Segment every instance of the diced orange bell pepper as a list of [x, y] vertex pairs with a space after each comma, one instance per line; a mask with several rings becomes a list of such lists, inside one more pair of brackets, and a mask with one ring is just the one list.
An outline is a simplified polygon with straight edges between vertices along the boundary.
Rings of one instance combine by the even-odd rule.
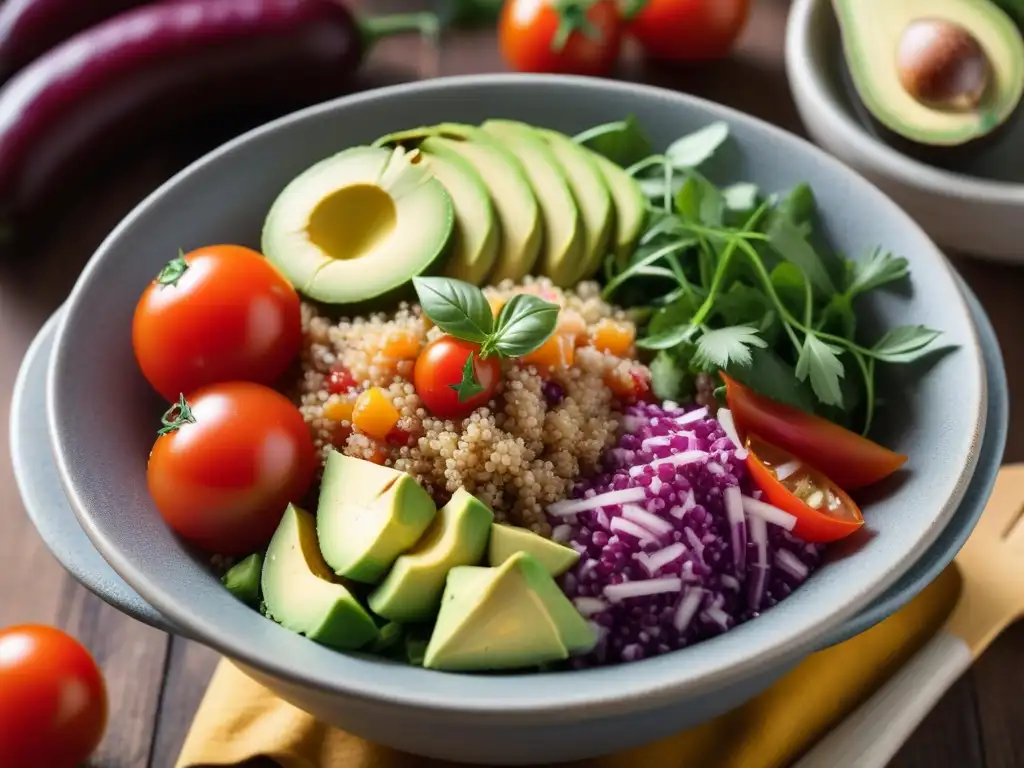
[[388, 434], [401, 418], [398, 411], [385, 396], [382, 390], [377, 387], [372, 387], [360, 394], [355, 404], [352, 418], [354, 426], [360, 431], [379, 441], [385, 440]]
[[385, 339], [381, 352], [384, 357], [394, 360], [402, 360], [415, 359], [418, 355], [422, 346], [419, 338], [410, 331], [392, 331]]
[[592, 334], [592, 340], [593, 346], [602, 352], [620, 357], [627, 357], [631, 351], [635, 340], [635, 328], [608, 318], [603, 318], [596, 324]]
[[541, 369], [572, 366], [574, 362], [575, 345], [571, 338], [557, 332], [549, 338], [542, 346], [520, 358], [524, 364], [533, 365]]
[[352, 421], [356, 399], [350, 396], [332, 396], [323, 407], [323, 415], [328, 419], [335, 422]]

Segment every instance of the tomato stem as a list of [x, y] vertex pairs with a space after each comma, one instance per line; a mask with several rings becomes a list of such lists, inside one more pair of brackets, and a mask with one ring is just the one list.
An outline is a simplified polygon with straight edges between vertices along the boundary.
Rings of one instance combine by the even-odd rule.
[[161, 418], [162, 427], [158, 431], [158, 435], [165, 435], [178, 429], [186, 423], [196, 423], [196, 420], [182, 392], [179, 397], [179, 401], [174, 404], [165, 412]]
[[189, 265], [185, 259], [183, 251], [179, 249], [178, 256], [167, 263], [157, 275], [156, 281], [159, 285], [166, 286], [176, 286], [178, 282], [188, 269]]
[[602, 33], [592, 25], [586, 14], [592, 4], [592, 0], [561, 0], [553, 6], [559, 17], [559, 24], [551, 44], [551, 49], [556, 52], [560, 52], [564, 47], [573, 33], [577, 31], [595, 42], [600, 42], [602, 38]]

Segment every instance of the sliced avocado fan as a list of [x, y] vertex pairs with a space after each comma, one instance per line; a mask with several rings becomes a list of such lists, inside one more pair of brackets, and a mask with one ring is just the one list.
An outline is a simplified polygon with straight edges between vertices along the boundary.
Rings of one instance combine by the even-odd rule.
[[586, 255], [584, 223], [562, 166], [550, 148], [530, 125], [509, 120], [489, 120], [483, 123], [482, 128], [509, 149], [522, 163], [543, 215], [544, 235], [539, 271], [561, 287], [571, 286], [581, 272]]
[[[917, 144], [935, 146], [958, 146], [987, 135], [1004, 123], [1016, 111], [1024, 93], [1024, 41], [1016, 24], [996, 3], [985, 0], [832, 0], [842, 37], [844, 55], [856, 92], [867, 111], [885, 128]], [[960, 86], [973, 91], [960, 105], [951, 97], [944, 103], [933, 103], [921, 97], [923, 92], [949, 90], [936, 80], [945, 80], [950, 90]], [[958, 56], [976, 45], [971, 62], [946, 61], [951, 50]], [[920, 84], [917, 94], [909, 84]], [[954, 36], [957, 40], [944, 40], [942, 36]]]
[[451, 242], [455, 219], [451, 198], [419, 151], [390, 150], [379, 147], [354, 147], [315, 164], [289, 183], [274, 202], [263, 225], [262, 250], [302, 294], [324, 303], [353, 305], [372, 300], [382, 301], [407, 287], [412, 277], [440, 268]]

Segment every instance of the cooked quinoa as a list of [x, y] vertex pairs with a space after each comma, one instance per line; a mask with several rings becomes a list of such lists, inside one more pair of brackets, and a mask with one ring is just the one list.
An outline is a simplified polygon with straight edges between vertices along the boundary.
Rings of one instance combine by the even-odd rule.
[[[632, 334], [636, 330], [623, 312], [601, 300], [597, 283], [583, 282], [573, 290], [558, 290], [545, 278], [526, 278], [519, 287], [508, 281], [483, 290], [492, 303], [502, 303], [519, 290], [536, 292], [561, 306], [559, 333], [566, 329], [577, 338], [573, 365], [542, 369], [513, 360], [502, 361], [503, 375], [494, 399], [459, 422], [435, 418], [423, 407], [412, 382], [415, 356], [425, 344], [443, 334], [423, 314], [418, 305], [401, 304], [395, 312], [331, 321], [310, 304], [303, 304], [304, 348], [296, 397], [322, 461], [333, 447], [350, 456], [373, 460], [411, 474], [441, 502], [462, 485], [494, 510], [497, 520], [527, 527], [546, 536], [551, 532], [543, 510], [549, 504], [565, 497], [578, 477], [594, 472], [604, 451], [614, 444], [626, 402], [609, 387], [609, 382], [649, 381], [649, 371], [635, 359], [631, 346], [623, 358], [599, 350], [591, 341], [600, 321], [613, 320]], [[353, 428], [349, 394], [331, 394], [331, 370], [348, 371], [360, 390], [378, 386], [400, 415], [394, 438], [381, 443]]]

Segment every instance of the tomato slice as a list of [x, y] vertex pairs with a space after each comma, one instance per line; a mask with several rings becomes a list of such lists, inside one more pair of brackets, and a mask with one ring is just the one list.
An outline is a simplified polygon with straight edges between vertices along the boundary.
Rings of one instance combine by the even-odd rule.
[[748, 432], [760, 435], [766, 440], [804, 460], [812, 460], [817, 468], [844, 490], [849, 491], [873, 484], [895, 472], [907, 461], [907, 456], [898, 454], [839, 425], [791, 406], [777, 402], [757, 393], [721, 372], [719, 372], [726, 386], [726, 400], [741, 438]]
[[746, 440], [748, 454], [746, 462], [754, 483], [763, 493], [766, 502], [794, 516], [796, 523], [792, 533], [804, 541], [818, 543], [832, 542], [850, 535], [860, 528], [864, 521], [860, 510], [845, 492], [825, 475], [784, 450], [764, 441], [752, 433]]

